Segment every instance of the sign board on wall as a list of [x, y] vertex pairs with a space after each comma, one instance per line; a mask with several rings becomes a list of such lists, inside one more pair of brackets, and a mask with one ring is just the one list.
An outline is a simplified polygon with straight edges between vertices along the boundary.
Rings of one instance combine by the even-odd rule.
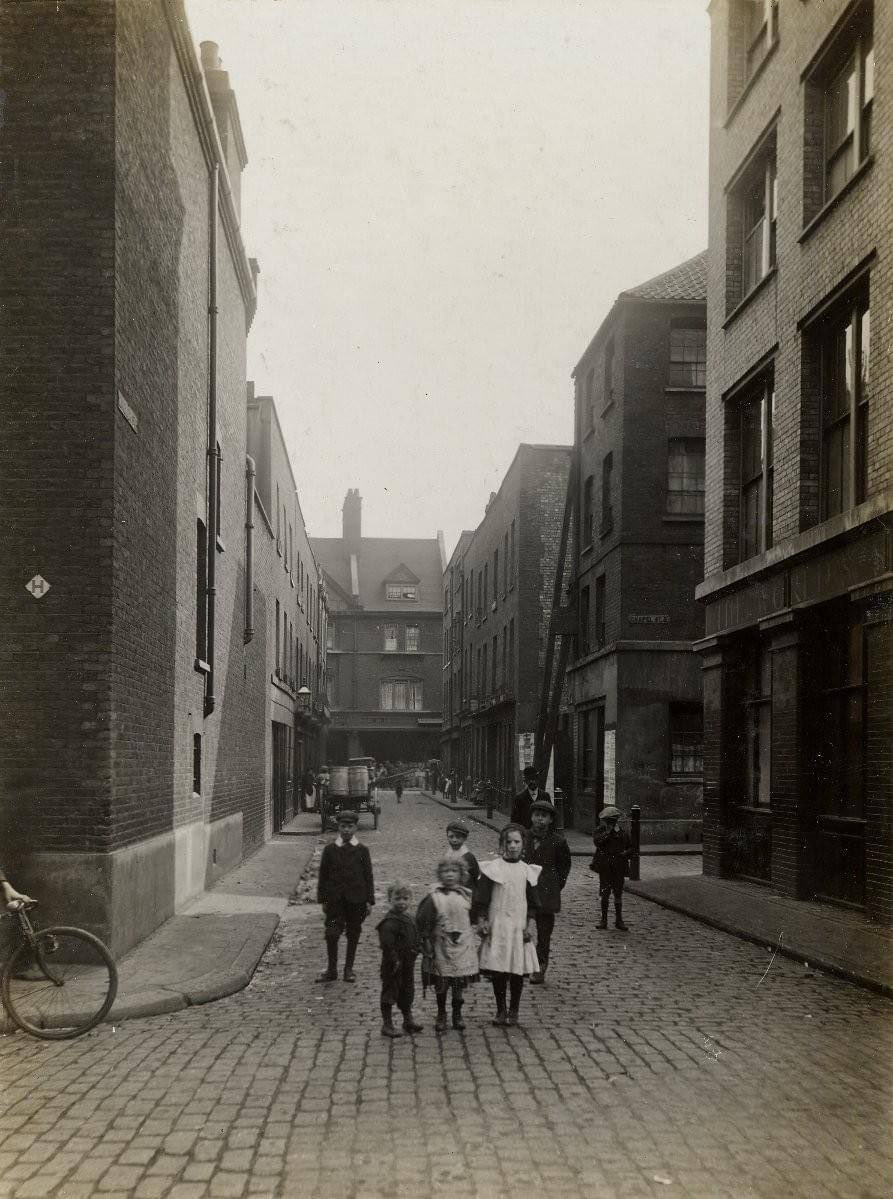
[[615, 758], [615, 729], [606, 729], [604, 733], [603, 778], [603, 806], [614, 805], [616, 801]]
[[532, 731], [528, 733], [521, 733], [517, 734], [519, 770], [522, 772], [526, 766], [533, 765], [534, 761], [534, 749], [535, 735]]

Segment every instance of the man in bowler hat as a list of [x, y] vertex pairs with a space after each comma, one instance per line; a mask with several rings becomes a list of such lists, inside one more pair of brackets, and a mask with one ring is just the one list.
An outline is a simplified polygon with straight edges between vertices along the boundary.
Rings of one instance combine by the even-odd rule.
[[525, 784], [525, 789], [515, 795], [512, 802], [511, 817], [511, 822], [518, 824], [529, 830], [531, 826], [531, 805], [539, 799], [551, 803], [551, 798], [548, 792], [540, 789], [539, 784], [539, 772], [535, 766], [531, 765], [524, 768], [523, 777]]

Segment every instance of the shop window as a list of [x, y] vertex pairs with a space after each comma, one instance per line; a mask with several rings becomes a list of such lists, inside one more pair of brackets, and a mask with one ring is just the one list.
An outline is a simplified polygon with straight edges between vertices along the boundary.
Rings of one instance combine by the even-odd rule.
[[703, 713], [701, 704], [686, 702], [671, 702], [669, 706], [669, 775], [675, 778], [700, 778], [703, 774]]
[[674, 324], [670, 330], [668, 372], [667, 383], [668, 387], [700, 390], [706, 388], [706, 327], [690, 327]]
[[671, 514], [704, 515], [705, 465], [705, 443], [703, 438], [673, 438], [668, 441], [667, 490], [667, 512]]
[[604, 707], [599, 705], [581, 711], [578, 716], [578, 792], [594, 792], [600, 801], [602, 791], [603, 777], [604, 727]]
[[816, 766], [820, 811], [828, 816], [860, 818], [864, 815], [865, 774], [866, 690], [865, 646], [862, 624], [854, 623], [848, 627], [827, 631], [822, 640], [821, 687], [818, 698], [816, 750]]

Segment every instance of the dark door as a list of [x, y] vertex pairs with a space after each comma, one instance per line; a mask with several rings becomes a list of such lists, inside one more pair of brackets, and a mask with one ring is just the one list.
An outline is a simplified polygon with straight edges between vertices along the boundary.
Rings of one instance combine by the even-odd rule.
[[293, 812], [292, 731], [289, 727], [278, 722], [273, 722], [272, 727], [273, 742], [272, 785], [273, 831], [278, 832], [291, 816]]

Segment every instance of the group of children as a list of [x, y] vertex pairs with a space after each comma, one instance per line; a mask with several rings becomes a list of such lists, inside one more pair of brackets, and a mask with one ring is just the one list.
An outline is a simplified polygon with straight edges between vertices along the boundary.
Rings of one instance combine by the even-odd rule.
[[[412, 888], [400, 881], [387, 886], [388, 911], [377, 927], [381, 952], [381, 1033], [394, 1038], [423, 1031], [413, 1016], [416, 959], [421, 955], [423, 988], [432, 987], [437, 1002], [436, 1033], [448, 1031], [447, 1002], [450, 998], [452, 1028], [462, 1031], [464, 991], [483, 975], [490, 979], [496, 1006], [494, 1026], [516, 1027], [525, 980], [542, 985], [549, 962], [553, 928], [571, 865], [570, 851], [564, 837], [555, 830], [555, 809], [547, 799], [532, 802], [529, 829], [512, 822], [499, 833], [499, 857], [479, 863], [466, 844], [470, 829], [460, 819], [449, 822], [446, 832], [448, 845], [436, 867], [436, 880], [412, 916]], [[317, 901], [323, 905], [328, 962], [316, 981], [326, 982], [338, 979], [338, 940], [346, 934], [345, 982], [355, 981], [354, 958], [362, 924], [375, 904], [370, 851], [356, 839], [357, 813], [343, 810], [338, 817], [338, 836], [322, 850]], [[395, 1026], [393, 1012], [395, 1005], [402, 1016], [402, 1028]], [[602, 856], [619, 848], [613, 835]], [[617, 906], [618, 927], [623, 927], [618, 891]], [[612, 866], [608, 886], [615, 884], [616, 867]], [[603, 897], [603, 920], [607, 910], [607, 899]]]

